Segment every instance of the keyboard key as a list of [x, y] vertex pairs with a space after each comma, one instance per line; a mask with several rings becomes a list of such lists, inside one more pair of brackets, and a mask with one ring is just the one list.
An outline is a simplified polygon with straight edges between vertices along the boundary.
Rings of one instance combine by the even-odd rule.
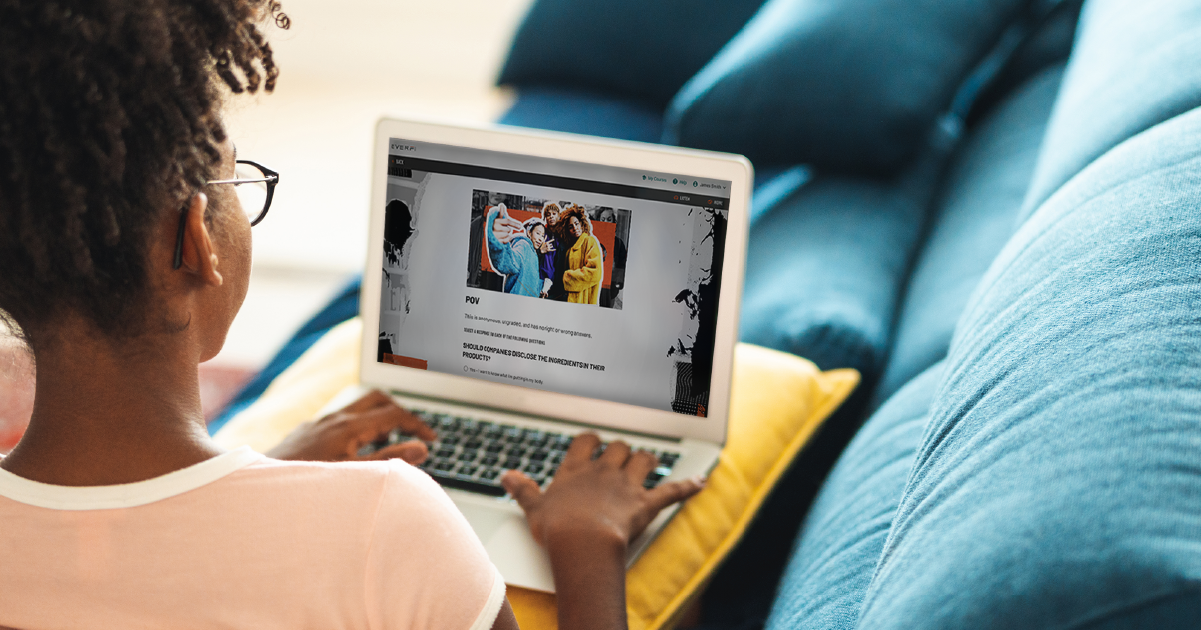
[[502, 468], [507, 469], [511, 469], [515, 470], [521, 468], [521, 460], [517, 458], [507, 458], [501, 465]]
[[470, 464], [464, 464], [460, 466], [458, 471], [460, 475], [471, 476], [477, 472], [478, 468], [477, 466]]
[[644, 487], [648, 488], [652, 488], [656, 486], [663, 477], [663, 475], [661, 475], [656, 472], [650, 472], [644, 482]]
[[670, 468], [678, 461], [679, 457], [679, 453], [667, 452], [663, 452], [659, 459], [660, 463]]
[[479, 449], [483, 444], [483, 440], [476, 438], [472, 438], [463, 442], [463, 448], [467, 450], [472, 450]]
[[498, 453], [502, 450], [504, 445], [499, 442], [488, 442], [484, 447], [484, 451], [491, 453]]
[[494, 466], [498, 463], [499, 459], [498, 457], [489, 455], [484, 457], [479, 463], [480, 465], [488, 467]]
[[503, 497], [506, 493], [505, 489], [495, 482], [471, 480], [458, 477], [438, 471], [433, 471], [430, 476], [440, 484], [446, 487], [466, 490], [495, 497]]
[[452, 447], [442, 447], [435, 453], [435, 457], [442, 458], [446, 458], [450, 457], [455, 453], [455, 449]]
[[456, 459], [461, 462], [468, 463], [473, 462], [477, 459], [479, 455], [479, 451], [469, 450], [465, 450], [460, 453]]
[[434, 464], [433, 469], [437, 471], [448, 471], [456, 465], [456, 463], [452, 461], [446, 460], [442, 460]]
[[531, 476], [536, 475], [543, 473], [544, 468], [541, 464], [535, 463], [529, 463], [522, 471]]
[[537, 461], [541, 462], [546, 460], [549, 456], [549, 452], [545, 450], [540, 449], [535, 451], [528, 456], [530, 460]]
[[480, 479], [487, 480], [494, 480], [498, 478], [501, 471], [493, 468], [482, 471], [479, 475]]

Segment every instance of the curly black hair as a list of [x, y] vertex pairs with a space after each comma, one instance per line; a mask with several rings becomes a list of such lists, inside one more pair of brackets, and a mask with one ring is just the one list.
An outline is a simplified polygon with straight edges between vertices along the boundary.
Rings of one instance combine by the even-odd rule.
[[26, 336], [35, 335], [68, 314], [82, 315], [107, 334], [123, 337], [141, 325], [147, 290], [147, 254], [150, 234], [165, 209], [178, 209], [209, 179], [220, 159], [219, 146], [226, 138], [219, 111], [227, 93], [273, 91], [278, 74], [271, 50], [258, 25], [267, 19], [284, 29], [290, 24], [275, 0], [0, 0], [0, 323], [17, 324]]

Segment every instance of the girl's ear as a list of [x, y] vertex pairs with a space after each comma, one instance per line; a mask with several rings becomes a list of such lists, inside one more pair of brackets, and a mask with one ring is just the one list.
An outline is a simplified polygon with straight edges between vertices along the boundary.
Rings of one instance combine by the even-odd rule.
[[186, 210], [185, 226], [182, 253], [182, 269], [187, 273], [194, 275], [204, 283], [214, 286], [221, 286], [223, 279], [218, 269], [218, 258], [214, 251], [212, 239], [204, 219], [208, 201], [207, 196], [203, 193], [198, 192], [191, 199]]

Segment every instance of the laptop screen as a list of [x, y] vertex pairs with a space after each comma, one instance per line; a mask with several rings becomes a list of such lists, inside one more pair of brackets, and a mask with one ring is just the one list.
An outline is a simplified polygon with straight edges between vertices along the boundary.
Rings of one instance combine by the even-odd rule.
[[383, 267], [377, 362], [699, 416], [707, 416], [731, 182], [673, 173], [650, 172], [420, 142], [390, 139], [383, 243]]

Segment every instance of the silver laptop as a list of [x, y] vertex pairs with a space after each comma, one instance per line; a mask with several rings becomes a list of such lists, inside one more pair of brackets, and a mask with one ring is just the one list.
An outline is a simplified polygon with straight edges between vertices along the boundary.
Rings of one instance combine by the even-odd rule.
[[[520, 509], [498, 482], [503, 470], [518, 469], [547, 486], [574, 434], [591, 429], [605, 441], [620, 439], [656, 455], [660, 465], [645, 481], [646, 487], [711, 471], [725, 440], [753, 173], [747, 159], [737, 156], [510, 128], [471, 128], [385, 119], [376, 126], [368, 256], [361, 299], [364, 333], [360, 387], [384, 389], [434, 427], [439, 436], [422, 468], [443, 486], [466, 517], [509, 584], [553, 592], [549, 560], [533, 539]], [[631, 547], [631, 564], [675, 511], [663, 513]], [[331, 407], [358, 393], [347, 391]], [[407, 439], [394, 432], [386, 442]]]

